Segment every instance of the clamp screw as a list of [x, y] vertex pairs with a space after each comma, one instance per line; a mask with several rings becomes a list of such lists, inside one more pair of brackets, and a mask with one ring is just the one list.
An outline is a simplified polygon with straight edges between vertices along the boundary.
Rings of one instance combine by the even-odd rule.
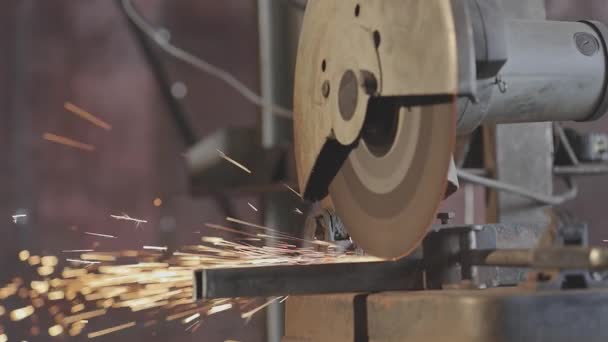
[[451, 219], [455, 218], [455, 216], [456, 216], [454, 212], [441, 212], [437, 214], [436, 218], [441, 221], [442, 226], [443, 225], [447, 225]]
[[503, 79], [501, 75], [497, 75], [499, 76], [496, 76], [495, 83], [498, 87], [499, 91], [504, 94], [505, 93], [508, 91], [508, 86], [506, 82]]

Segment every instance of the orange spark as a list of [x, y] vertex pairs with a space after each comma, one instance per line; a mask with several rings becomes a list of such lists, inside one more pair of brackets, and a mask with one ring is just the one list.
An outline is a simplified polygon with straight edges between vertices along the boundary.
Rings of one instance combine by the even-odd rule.
[[98, 264], [101, 262], [97, 261], [90, 261], [75, 259], [71, 259], [67, 258], [66, 261], [75, 263], [91, 265], [92, 264]]
[[277, 230], [264, 226], [245, 221], [241, 220], [231, 217], [226, 217], [226, 220], [230, 222], [241, 224], [247, 226], [264, 230], [272, 232], [278, 232]]
[[245, 221], [230, 217], [226, 217], [227, 221], [239, 224], [246, 226], [264, 230], [265, 231], [270, 232], [274, 235], [256, 234], [256, 237], [261, 237], [269, 239], [287, 239], [291, 240], [307, 242], [312, 243], [316, 243], [316, 241], [311, 241], [291, 236], [287, 234], [281, 232], [275, 229]]
[[196, 313], [192, 315], [185, 318], [182, 322], [185, 324], [187, 324], [200, 317], [200, 313]]
[[196, 322], [192, 324], [192, 325], [185, 329], [185, 331], [192, 329], [191, 332], [193, 333], [201, 326], [202, 322], [201, 320], [200, 320]]
[[283, 297], [276, 297], [259, 306], [247, 312], [241, 314], [241, 318], [248, 320], [256, 313], [260, 311], [273, 303], [278, 300], [282, 298]]
[[73, 140], [69, 138], [53, 134], [48, 132], [43, 134], [43, 139], [60, 144], [71, 147], [91, 152], [95, 150], [95, 148], [93, 145], [87, 144]]
[[245, 232], [235, 229], [219, 225], [208, 223], [204, 225], [210, 228], [222, 231], [230, 232], [232, 233], [239, 234], [252, 237], [258, 237], [256, 236], [258, 235]]
[[10, 314], [10, 317], [12, 321], [19, 321], [23, 319], [28, 317], [34, 313], [34, 309], [35, 308], [30, 305], [25, 307], [13, 310]]
[[215, 150], [219, 153], [220, 157], [231, 163], [244, 171], [250, 174], [252, 174], [252, 171], [250, 170], [242, 164], [233, 159], [229, 157], [223, 152], [218, 149]]
[[168, 248], [167, 247], [151, 246], [143, 246], [143, 249], [146, 250], [152, 250], [163, 251], [167, 251]]
[[69, 324], [83, 320], [88, 320], [88, 319], [104, 315], [107, 313], [107, 309], [101, 309], [99, 310], [95, 310], [82, 313], [70, 316], [65, 317], [62, 322], [62, 323], [67, 324]]
[[226, 303], [228, 304], [217, 305], [213, 306], [207, 313], [207, 315], [211, 316], [211, 315], [228, 310], [232, 308], [234, 306], [230, 303]]
[[123, 213], [123, 215], [111, 215], [109, 216], [117, 220], [122, 220], [135, 222], [137, 228], [142, 223], [146, 223], [149, 221], [140, 219], [133, 218], [128, 215]]
[[64, 107], [65, 109], [87, 121], [91, 122], [93, 124], [106, 130], [111, 130], [111, 125], [98, 118], [97, 117], [81, 108], [80, 108], [69, 102], [65, 102]]
[[128, 323], [101, 330], [87, 334], [88, 338], [93, 338], [105, 335], [122, 330], [135, 326], [136, 322], [130, 322]]
[[283, 183], [284, 188], [285, 187], [296, 195], [300, 198], [302, 198], [302, 195], [297, 191], [293, 188], [287, 184], [285, 183]]
[[116, 238], [116, 236], [109, 235], [105, 234], [94, 233], [90, 232], [85, 232], [83, 233], [89, 235], [94, 236], [108, 238]]

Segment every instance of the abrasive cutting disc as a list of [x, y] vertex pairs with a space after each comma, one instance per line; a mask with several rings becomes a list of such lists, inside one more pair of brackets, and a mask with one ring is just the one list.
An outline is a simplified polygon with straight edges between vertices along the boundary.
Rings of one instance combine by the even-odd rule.
[[[333, 178], [328, 191], [336, 211], [353, 240], [368, 253], [381, 257], [396, 258], [407, 254], [415, 248], [428, 230], [444, 195], [455, 135], [455, 100], [447, 94], [457, 94], [458, 80], [457, 48], [451, 2], [440, 0], [371, 0], [364, 2], [352, 0], [310, 0], [304, 18], [298, 53], [294, 92], [294, 140], [300, 187], [308, 199], [319, 199], [307, 194], [311, 184], [326, 184], [315, 180]], [[344, 145], [359, 142], [335, 176], [332, 160], [342, 161], [335, 148], [336, 141]], [[416, 107], [421, 99], [442, 99], [444, 104]], [[352, 105], [351, 116], [343, 114], [342, 102]], [[348, 74], [354, 81], [346, 84], [356, 87], [344, 87]], [[333, 148], [327, 148], [329, 140], [334, 142]]]
[[380, 257], [395, 258], [408, 254], [418, 245], [428, 230], [434, 218], [438, 207], [445, 193], [447, 176], [454, 139], [454, 106], [449, 104], [407, 109], [401, 107], [392, 144], [375, 146], [363, 139], [347, 160], [330, 186], [330, 195], [336, 210], [352, 238], [366, 252]]

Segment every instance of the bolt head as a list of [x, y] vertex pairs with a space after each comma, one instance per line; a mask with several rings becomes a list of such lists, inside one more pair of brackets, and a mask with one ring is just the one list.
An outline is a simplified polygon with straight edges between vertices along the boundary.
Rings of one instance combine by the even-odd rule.
[[327, 80], [323, 82], [322, 87], [322, 94], [325, 98], [329, 97], [330, 93], [330, 87], [329, 80], [328, 82]]

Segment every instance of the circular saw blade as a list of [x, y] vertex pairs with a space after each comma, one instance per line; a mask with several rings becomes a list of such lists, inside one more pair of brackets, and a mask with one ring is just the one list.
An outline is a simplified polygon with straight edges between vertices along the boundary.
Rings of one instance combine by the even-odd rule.
[[[448, 170], [452, 156], [455, 133], [455, 104], [453, 103], [405, 109], [404, 107], [399, 108], [394, 134], [389, 144], [377, 144], [371, 139], [365, 139], [365, 133], [358, 147], [352, 152], [330, 186], [330, 196], [334, 206], [353, 240], [366, 252], [383, 258], [397, 258], [408, 254], [419, 245], [435, 217], [437, 209], [445, 194]], [[368, 115], [381, 115], [384, 113], [368, 113]]]
[[[416, 247], [426, 232], [444, 195], [455, 133], [454, 125], [455, 99], [446, 104], [401, 109], [400, 115], [388, 115], [395, 121], [387, 120], [383, 110], [370, 110], [370, 103], [386, 101], [397, 111], [397, 101], [445, 99], [446, 94], [456, 94], [458, 87], [458, 61], [452, 5], [450, 1], [356, 0], [309, 0], [303, 21], [296, 66], [294, 93], [294, 140], [299, 186], [307, 198], [316, 200], [315, 185], [321, 184], [324, 192], [330, 180], [329, 194], [338, 215], [356, 244], [371, 254], [393, 259], [406, 254]], [[341, 100], [342, 80], [352, 71], [358, 76], [371, 75], [373, 87], [361, 82], [357, 93], [354, 116], [350, 119], [342, 115]], [[346, 156], [333, 145], [349, 148], [358, 142], [358, 147], [350, 155], [335, 177], [336, 163]]]

